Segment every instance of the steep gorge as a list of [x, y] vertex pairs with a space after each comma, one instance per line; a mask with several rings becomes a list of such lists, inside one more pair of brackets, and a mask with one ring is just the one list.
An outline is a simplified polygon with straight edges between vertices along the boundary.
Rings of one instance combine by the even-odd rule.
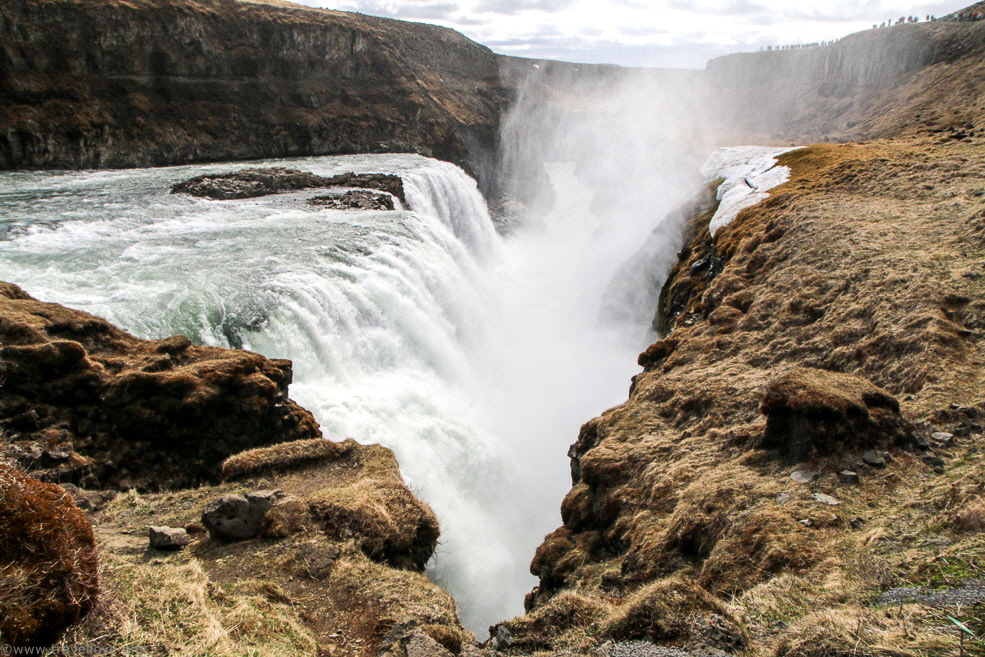
[[[872, 31], [820, 49], [738, 56], [709, 65], [707, 98], [735, 97], [738, 111], [715, 117], [717, 140], [811, 141], [908, 135], [906, 139], [814, 147], [784, 156], [795, 177], [770, 200], [746, 212], [713, 240], [698, 223], [669, 280], [680, 305], [672, 333], [643, 353], [629, 401], [586, 424], [571, 451], [574, 486], [562, 504], [563, 526], [549, 536], [533, 560], [542, 586], [529, 598], [530, 614], [505, 623], [499, 648], [516, 653], [544, 650], [595, 651], [608, 640], [645, 639], [697, 649], [748, 650], [750, 655], [844, 655], [861, 641], [871, 655], [904, 641], [906, 649], [943, 651], [951, 646], [935, 626], [940, 615], [922, 605], [907, 606], [908, 617], [872, 616], [871, 600], [885, 589], [900, 585], [941, 586], [931, 566], [937, 559], [966, 564], [963, 571], [974, 575], [982, 548], [974, 501], [985, 489], [981, 474], [982, 273], [981, 138], [974, 127], [981, 118], [982, 26], [941, 24]], [[425, 102], [460, 139], [441, 151], [428, 126], [342, 114], [343, 142], [319, 142], [318, 149], [352, 148], [412, 149], [463, 162], [481, 176], [495, 149], [487, 132], [481, 149], [470, 150], [470, 131]], [[808, 398], [827, 420], [872, 433], [855, 444], [828, 446], [819, 431], [809, 451], [794, 460], [766, 438], [769, 399]], [[103, 151], [67, 145], [74, 138], [55, 124], [16, 139], [64, 145], [30, 152], [69, 153], [61, 166], [126, 166], [114, 139], [99, 140], [112, 121], [95, 133]], [[223, 151], [239, 137], [230, 133], [191, 155], [189, 133], [172, 132], [182, 119], [161, 135], [174, 135], [171, 160], [257, 156], [264, 140], [251, 136], [241, 151]], [[691, 266], [712, 253], [723, 267], [712, 275]], [[888, 452], [885, 470], [862, 459], [869, 449]], [[809, 485], [790, 483], [789, 474], [800, 469], [819, 474]], [[58, 116], [61, 99], [22, 125]], [[69, 160], [94, 151], [111, 154], [93, 165]], [[367, 116], [387, 116], [392, 98], [383, 96]], [[838, 475], [845, 470], [858, 471], [862, 485], [847, 484]], [[128, 136], [138, 153], [148, 132]], [[373, 628], [374, 650], [387, 628]], [[377, 141], [392, 131], [405, 141]], [[932, 437], [945, 431], [953, 435], [947, 444]], [[491, 130], [499, 118], [478, 123]], [[186, 85], [169, 79], [166, 89]]]

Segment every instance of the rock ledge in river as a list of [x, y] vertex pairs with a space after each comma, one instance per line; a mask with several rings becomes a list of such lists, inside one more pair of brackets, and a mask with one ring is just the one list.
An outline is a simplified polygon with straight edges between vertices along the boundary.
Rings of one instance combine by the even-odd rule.
[[[402, 204], [407, 205], [402, 179], [398, 175], [379, 173], [345, 173], [330, 177], [319, 176], [313, 173], [279, 167], [265, 168], [251, 168], [229, 173], [201, 175], [173, 185], [170, 193], [178, 193], [217, 200], [227, 200], [259, 197], [273, 194], [319, 188], [350, 187], [382, 191], [399, 199]], [[350, 205], [345, 207], [363, 207]]]

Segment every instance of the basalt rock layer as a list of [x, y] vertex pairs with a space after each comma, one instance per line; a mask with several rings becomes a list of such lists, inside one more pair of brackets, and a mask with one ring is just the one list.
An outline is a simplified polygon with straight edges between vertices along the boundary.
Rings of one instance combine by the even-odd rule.
[[0, 168], [80, 168], [127, 167], [300, 155], [388, 152], [414, 152], [457, 163], [488, 184], [497, 146], [499, 114], [505, 102], [494, 53], [449, 29], [336, 11], [318, 10], [275, 0], [260, 2], [235, 0], [11, 0], [0, 5]]
[[230, 455], [244, 449], [285, 441], [321, 436], [313, 416], [287, 398], [293, 370], [290, 361], [268, 359], [250, 352], [193, 345], [185, 336], [143, 341], [90, 314], [35, 300], [15, 285], [1, 284], [0, 288], [0, 371], [4, 385], [0, 397], [0, 423], [5, 439], [5, 453], [42, 478], [88, 486], [158, 488], [190, 485], [219, 479], [219, 464]]

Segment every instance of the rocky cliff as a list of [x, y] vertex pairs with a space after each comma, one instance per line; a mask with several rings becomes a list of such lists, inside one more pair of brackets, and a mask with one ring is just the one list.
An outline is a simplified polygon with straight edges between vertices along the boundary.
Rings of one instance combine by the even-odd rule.
[[913, 133], [936, 134], [957, 127], [964, 129], [981, 113], [983, 82], [985, 78], [985, 22], [940, 22], [907, 24], [855, 33], [831, 45], [797, 50], [763, 52], [732, 55], [709, 61], [705, 74], [712, 122], [724, 140], [783, 141], [846, 141]]
[[246, 448], [321, 435], [314, 418], [287, 397], [292, 375], [291, 361], [271, 360], [250, 352], [193, 345], [184, 335], [153, 341], [139, 339], [87, 313], [35, 300], [15, 285], [0, 283], [0, 425], [3, 454], [46, 480], [96, 487], [155, 489], [194, 485], [219, 479], [219, 463], [229, 455]]
[[163, 165], [189, 162], [365, 152], [415, 152], [460, 164], [488, 185], [497, 147], [499, 115], [505, 102], [496, 57], [487, 49], [445, 28], [333, 11], [317, 10], [278, 1], [210, 0], [10, 0], [0, 4], [0, 168], [88, 168]]

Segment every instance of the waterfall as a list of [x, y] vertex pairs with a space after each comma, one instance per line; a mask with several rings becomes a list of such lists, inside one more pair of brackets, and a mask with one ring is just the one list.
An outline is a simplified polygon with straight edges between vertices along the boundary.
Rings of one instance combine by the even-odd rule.
[[428, 571], [457, 598], [464, 621], [475, 630], [521, 610], [522, 595], [534, 581], [525, 571], [532, 545], [518, 564], [502, 515], [490, 512], [488, 500], [522, 485], [511, 454], [490, 430], [482, 377], [476, 375], [474, 360], [490, 340], [492, 295], [488, 272], [503, 250], [475, 182], [454, 165], [409, 155], [314, 158], [263, 163], [294, 167], [329, 176], [346, 170], [394, 172], [403, 178], [409, 210], [390, 212], [325, 210], [306, 206], [304, 192], [235, 201], [211, 201], [168, 194], [171, 184], [192, 176], [243, 168], [235, 164], [106, 172], [1, 174], [0, 211], [4, 239], [0, 243], [0, 279], [20, 284], [39, 298], [64, 303], [99, 315], [148, 339], [182, 332], [201, 343], [245, 348], [296, 362], [292, 397], [315, 414], [327, 438], [384, 444], [395, 451], [407, 484], [434, 508], [442, 525], [441, 545]]
[[522, 230], [505, 243], [497, 236], [475, 182], [454, 165], [412, 155], [375, 155], [268, 161], [250, 166], [282, 165], [328, 176], [346, 171], [395, 173], [403, 178], [408, 208], [396, 211], [343, 211], [307, 206], [305, 191], [236, 201], [214, 201], [169, 194], [170, 185], [193, 176], [241, 169], [242, 163], [120, 171], [0, 173], [0, 279], [20, 284], [36, 297], [87, 310], [147, 339], [185, 333], [198, 343], [245, 348], [296, 363], [291, 396], [315, 415], [328, 439], [382, 444], [394, 450], [408, 486], [435, 509], [443, 534], [427, 573], [455, 597], [464, 623], [482, 639], [489, 624], [522, 613], [522, 596], [536, 584], [527, 565], [542, 537], [560, 524], [558, 505], [570, 484], [565, 452], [584, 420], [622, 400], [647, 328], [639, 326], [634, 339], [598, 325], [601, 295], [616, 266], [637, 247], [630, 238], [621, 252], [591, 208], [593, 193], [577, 180], [573, 166], [551, 166], [549, 179], [560, 200], [538, 229]]

